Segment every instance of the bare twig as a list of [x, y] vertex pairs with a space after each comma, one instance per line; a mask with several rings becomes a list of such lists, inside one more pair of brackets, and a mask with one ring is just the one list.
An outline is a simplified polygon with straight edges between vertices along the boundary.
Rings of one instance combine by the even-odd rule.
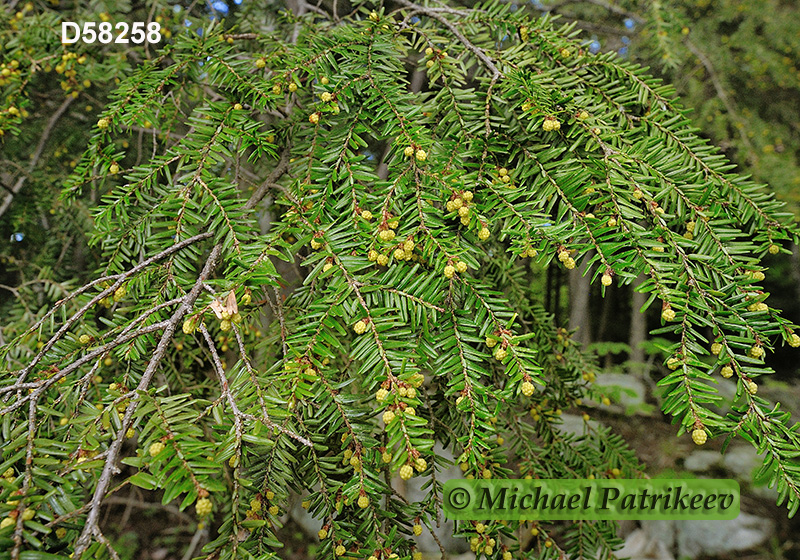
[[43, 382], [19, 383], [6, 387], [0, 388], [0, 392], [20, 392], [26, 389], [34, 389], [34, 391], [25, 396], [21, 396], [10, 405], [0, 410], [0, 415], [5, 415], [19, 408], [25, 403], [38, 397], [42, 393], [63, 378], [84, 365], [97, 359], [111, 349], [135, 338], [165, 328], [171, 320], [167, 320], [143, 327], [138, 330], [121, 335], [112, 341], [90, 351], [81, 358], [71, 363]]
[[288, 168], [289, 158], [289, 150], [288, 146], [282, 153], [278, 162], [275, 168], [267, 177], [264, 181], [253, 193], [245, 204], [245, 210], [252, 210], [263, 198], [269, 190], [275, 187], [275, 182], [285, 173]]
[[481, 49], [475, 45], [465, 36], [459, 31], [455, 25], [446, 18], [441, 15], [441, 9], [432, 9], [417, 5], [407, 0], [399, 0], [399, 3], [437, 21], [443, 25], [469, 50], [492, 72], [493, 76], [502, 76], [502, 74], [488, 55]]
[[208, 536], [208, 530], [204, 525], [201, 529], [199, 525], [198, 528], [194, 534], [190, 543], [185, 553], [182, 558], [182, 560], [190, 560], [194, 557], [194, 553], [197, 548], [202, 540]]
[[0, 203], [0, 216], [2, 216], [10, 205], [14, 197], [22, 188], [29, 175], [37, 165], [47, 141], [55, 125], [62, 116], [69, 106], [75, 100], [69, 95], [65, 100], [53, 114], [47, 123], [32, 156], [27, 172], [23, 174], [19, 177], [9, 193], [5, 196], [2, 203]]
[[69, 319], [64, 324], [41, 349], [39, 353], [26, 367], [19, 371], [17, 384], [22, 383], [30, 372], [62, 336], [93, 306], [102, 299], [114, 293], [117, 288], [123, 284], [126, 279], [134, 275], [151, 264], [198, 241], [211, 237], [213, 233], [207, 232], [193, 236], [173, 245], [154, 256], [145, 260], [125, 273], [104, 277], [93, 281], [75, 291], [67, 297], [60, 300], [39, 320], [25, 334], [32, 332], [51, 316], [65, 303], [90, 289], [94, 286], [103, 282], [115, 280], [113, 284], [94, 297]]
[[[704, 67], [713, 85], [718, 97], [722, 102], [728, 112], [737, 123], [741, 123], [742, 121], [737, 112], [732, 101], [727, 94], [718, 74], [715, 70], [711, 61], [701, 49], [699, 49], [691, 40], [687, 39], [684, 42], [687, 47], [700, 61]], [[736, 127], [739, 132], [739, 136], [750, 154], [756, 153], [745, 131], [745, 127]]]
[[182, 304], [171, 317], [165, 330], [142, 376], [135, 395], [131, 399], [122, 422], [122, 426], [110, 447], [104, 465], [103, 469], [94, 492], [86, 522], [80, 536], [77, 541], [74, 553], [74, 559], [79, 560], [88, 547], [92, 535], [96, 535], [97, 525], [100, 507], [113, 475], [118, 470], [116, 464], [126, 432], [132, 423], [134, 414], [141, 399], [141, 391], [146, 390], [165, 354], [178, 325], [186, 314], [192, 308], [202, 289], [204, 283], [209, 277], [215, 268], [222, 251], [222, 244], [217, 244], [212, 250], [197, 280], [192, 288], [184, 298]]

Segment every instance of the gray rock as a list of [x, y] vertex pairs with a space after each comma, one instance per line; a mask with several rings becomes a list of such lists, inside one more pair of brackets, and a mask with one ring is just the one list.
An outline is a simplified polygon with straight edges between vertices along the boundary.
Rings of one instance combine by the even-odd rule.
[[679, 521], [677, 534], [679, 555], [695, 558], [701, 554], [714, 555], [746, 550], [762, 544], [773, 534], [774, 524], [771, 520], [745, 513], [741, 513], [736, 519], [725, 521]]
[[632, 374], [610, 373], [605, 372], [598, 375], [594, 384], [599, 387], [608, 387], [608, 393], [615, 398], [611, 399], [627, 408], [643, 408], [646, 403], [647, 388], [640, 377]]
[[623, 547], [615, 552], [616, 558], [629, 558], [629, 560], [674, 560], [673, 556], [663, 542], [648, 535], [646, 531], [640, 528], [635, 530], [629, 534], [625, 540]]
[[687, 457], [684, 460], [684, 468], [689, 471], [696, 472], [704, 472], [721, 462], [722, 458], [719, 452], [707, 450], [699, 450], [693, 452]]
[[667, 520], [655, 520], [653, 521], [642, 521], [642, 529], [650, 540], [655, 540], [661, 542], [669, 552], [675, 549], [676, 533], [676, 522]]
[[696, 558], [701, 555], [713, 556], [747, 550], [762, 544], [773, 534], [774, 524], [771, 520], [742, 512], [736, 519], [720, 521], [644, 521], [642, 527], [648, 538], [661, 541], [668, 551], [676, 551], [678, 557]]
[[748, 490], [749, 493], [758, 498], [760, 498], [776, 505], [779, 495], [779, 494], [775, 488], [770, 488], [764, 484], [760, 486], [751, 486]]
[[[561, 419], [562, 423], [558, 424], [555, 424], [556, 429], [564, 433], [569, 433], [579, 435], [584, 434], [586, 422], [583, 420], [582, 416], [571, 414], [562, 414]], [[590, 419], [587, 423], [595, 430], [601, 425], [598, 421]]]
[[751, 481], [754, 470], [761, 464], [761, 460], [754, 447], [747, 445], [738, 445], [740, 446], [730, 447], [722, 458], [723, 465], [740, 479], [747, 481]]
[[775, 488], [770, 488], [765, 485], [756, 486], [753, 481], [753, 475], [762, 464], [763, 459], [752, 446], [746, 445], [741, 445], [730, 448], [723, 457], [723, 465], [730, 471], [735, 474], [737, 478], [749, 484], [748, 492], [755, 496], [767, 500], [772, 503], [776, 503], [779, 495]]

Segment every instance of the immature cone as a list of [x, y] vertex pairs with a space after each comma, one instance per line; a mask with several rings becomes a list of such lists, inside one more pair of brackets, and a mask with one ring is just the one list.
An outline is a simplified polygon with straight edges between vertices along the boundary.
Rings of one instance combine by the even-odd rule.
[[213, 508], [212, 502], [207, 498], [202, 498], [197, 501], [196, 506], [196, 511], [197, 515], [202, 517], [211, 513]]
[[532, 383], [528, 381], [524, 381], [521, 385], [521, 391], [524, 396], [529, 397], [534, 393], [534, 387]]
[[700, 428], [695, 428], [692, 433], [692, 439], [695, 444], [699, 445], [703, 445], [707, 440], [707, 434], [705, 430]]
[[400, 477], [404, 480], [409, 480], [413, 476], [414, 470], [412, 466], [408, 464], [401, 466], [399, 473]]
[[154, 457], [155, 456], [159, 454], [165, 447], [165, 445], [161, 442], [155, 442], [150, 445], [150, 446], [148, 451], [150, 456]]
[[611, 285], [612, 283], [612, 276], [607, 273], [602, 276], [601, 281], [602, 285], [607, 287]]
[[681, 363], [678, 359], [674, 358], [670, 358], [667, 362], [667, 367], [671, 370], [675, 370], [679, 367]]

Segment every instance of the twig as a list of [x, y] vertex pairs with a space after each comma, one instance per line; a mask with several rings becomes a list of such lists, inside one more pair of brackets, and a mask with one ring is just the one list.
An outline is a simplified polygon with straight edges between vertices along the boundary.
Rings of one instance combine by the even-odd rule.
[[32, 156], [27, 172], [19, 177], [17, 181], [11, 189], [11, 192], [6, 195], [0, 207], [0, 216], [3, 215], [10, 205], [15, 195], [20, 191], [29, 175], [37, 165], [45, 145], [55, 125], [70, 105], [75, 100], [69, 95], [58, 109], [54, 112], [50, 119], [47, 123]]
[[111, 294], [128, 278], [153, 263], [189, 245], [212, 236], [213, 232], [206, 232], [186, 239], [164, 250], [124, 273], [104, 277], [91, 282], [75, 291], [69, 296], [57, 302], [52, 309], [25, 333], [27, 334], [37, 329], [40, 325], [57, 311], [62, 305], [96, 285], [109, 280], [116, 280], [113, 284], [97, 295], [72, 316], [42, 348], [38, 355], [24, 368], [20, 372], [16, 383], [22, 383], [28, 374], [72, 325], [79, 320], [81, 316], [99, 301]]
[[100, 507], [113, 475], [117, 470], [116, 462], [127, 430], [132, 423], [134, 414], [141, 399], [141, 392], [146, 390], [167, 350], [169, 344], [178, 325], [188, 311], [192, 308], [202, 289], [203, 284], [211, 274], [216, 266], [222, 251], [222, 245], [217, 243], [212, 250], [197, 280], [191, 290], [184, 298], [182, 304], [171, 318], [142, 376], [135, 395], [131, 399], [122, 422], [122, 426], [110, 447], [97, 485], [91, 501], [91, 507], [82, 532], [77, 541], [74, 553], [74, 559], [79, 560], [88, 547], [91, 537], [95, 532], [97, 525]]
[[267, 177], [264, 181], [253, 193], [245, 204], [245, 210], [252, 210], [263, 198], [270, 189], [274, 188], [276, 182], [285, 172], [288, 168], [289, 158], [289, 148], [287, 147], [283, 151], [275, 168]]
[[5, 415], [19, 408], [25, 403], [39, 397], [41, 393], [63, 378], [87, 363], [98, 358], [113, 348], [135, 338], [167, 327], [171, 320], [167, 320], [146, 326], [125, 335], [120, 335], [114, 340], [89, 352], [81, 358], [66, 366], [44, 382], [18, 383], [11, 386], [0, 388], [0, 393], [7, 392], [21, 391], [25, 389], [35, 389], [31, 394], [21, 397], [10, 405], [0, 410], [0, 415]]
[[484, 51], [475, 45], [457, 29], [455, 25], [439, 13], [441, 10], [430, 9], [413, 3], [408, 0], [399, 0], [399, 3], [439, 22], [443, 25], [469, 50], [492, 72], [493, 76], [499, 77], [503, 75], [500, 71]]
[[635, 22], [641, 24], [645, 22], [644, 18], [636, 13], [627, 10], [610, 2], [603, 0], [563, 0], [544, 7], [547, 10], [554, 12], [565, 6], [572, 4], [585, 3], [601, 7], [612, 13], [633, 19]]
[[208, 530], [204, 525], [203, 528], [198, 528], [194, 534], [190, 543], [185, 553], [182, 558], [182, 560], [191, 560], [194, 556], [194, 552], [197, 548], [202, 539], [208, 535]]
[[[735, 121], [742, 122], [732, 102], [728, 96], [712, 63], [702, 50], [700, 50], [691, 40], [687, 39], [684, 42], [689, 50], [698, 58], [708, 74], [716, 92], [718, 97], [722, 102], [728, 112]], [[752, 144], [744, 131], [744, 127], [736, 127], [743, 142], [750, 154], [755, 153]]]

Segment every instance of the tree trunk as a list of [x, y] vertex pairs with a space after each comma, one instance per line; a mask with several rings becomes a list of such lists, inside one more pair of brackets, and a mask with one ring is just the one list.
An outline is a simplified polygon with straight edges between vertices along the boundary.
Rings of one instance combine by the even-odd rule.
[[573, 337], [575, 341], [585, 345], [591, 342], [591, 334], [590, 311], [589, 306], [591, 285], [589, 276], [584, 276], [591, 255], [587, 255], [580, 267], [568, 272], [570, 300], [569, 329], [578, 329]]
[[791, 272], [798, 300], [800, 300], [800, 247], [793, 244], [792, 247], [792, 255], [790, 259], [790, 264]]
[[[641, 307], [646, 303], [647, 298], [647, 294], [638, 292], [634, 290], [632, 295], [629, 340], [629, 344], [631, 348], [629, 359], [631, 363], [630, 368], [631, 373], [644, 373], [645, 367], [645, 353], [642, 345], [646, 339], [647, 335], [647, 328], [646, 315], [640, 311]], [[641, 284], [645, 279], [644, 275], [640, 274], [633, 285], [634, 287]]]

